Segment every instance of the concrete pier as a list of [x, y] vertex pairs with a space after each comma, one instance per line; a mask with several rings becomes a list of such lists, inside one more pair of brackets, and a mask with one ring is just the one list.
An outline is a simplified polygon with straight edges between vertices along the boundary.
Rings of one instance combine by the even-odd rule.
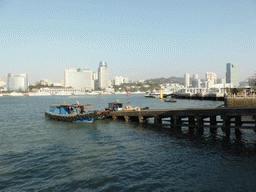
[[[191, 133], [195, 131], [197, 135], [202, 135], [204, 131], [204, 128], [210, 128], [210, 132], [214, 133], [219, 128], [221, 128], [228, 138], [230, 135], [230, 130], [235, 128], [235, 132], [238, 136], [241, 129], [253, 129], [256, 133], [256, 107], [215, 107], [213, 108], [190, 108], [168, 109], [151, 109], [136, 111], [130, 110], [126, 111], [125, 110], [109, 112], [108, 117], [114, 120], [119, 119], [123, 119], [126, 121], [136, 121], [140, 123], [146, 122], [148, 118], [154, 118], [154, 125], [163, 125], [164, 119], [168, 118], [171, 119], [166, 121], [170, 123], [164, 125], [175, 131], [180, 131], [182, 127], [187, 127]], [[242, 116], [252, 117], [252, 121], [246, 121], [242, 120]]]

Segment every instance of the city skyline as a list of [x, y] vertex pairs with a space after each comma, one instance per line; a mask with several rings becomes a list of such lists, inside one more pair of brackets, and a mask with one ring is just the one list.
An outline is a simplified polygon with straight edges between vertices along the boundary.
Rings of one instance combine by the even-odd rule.
[[36, 0], [20, 1], [10, 1], [0, 1], [0, 21], [1, 41], [0, 48], [1, 52], [0, 61], [2, 68], [0, 75], [6, 77], [8, 73], [18, 74], [23, 73], [28, 74], [30, 83], [45, 78], [57, 82], [64, 78], [64, 70], [71, 66], [78, 66], [84, 68], [90, 68], [93, 72], [97, 72], [99, 62], [104, 61], [108, 62], [109, 80], [117, 76], [128, 76], [130, 80], [149, 79], [163, 77], [167, 78], [172, 76], [181, 77], [187, 72], [191, 74], [197, 73], [202, 80], [206, 71], [216, 72], [217, 77], [224, 78], [226, 71], [226, 63], [239, 63], [240, 69], [240, 82], [255, 74], [256, 46], [255, 38], [256, 34], [255, 8], [256, 3], [252, 1], [239, 1], [225, 0], [221, 2], [212, 0], [182, 1], [171, 2], [167, 1], [154, 2], [150, 0], [140, 2], [133, 0], [125, 1], [105, 0], [89, 0], [85, 2], [78, 0], [44, 2]]

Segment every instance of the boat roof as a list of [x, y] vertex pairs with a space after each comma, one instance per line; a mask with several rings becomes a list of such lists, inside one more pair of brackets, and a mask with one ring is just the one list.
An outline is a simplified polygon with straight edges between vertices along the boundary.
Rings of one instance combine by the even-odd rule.
[[89, 106], [93, 106], [90, 104], [54, 104], [51, 106], [55, 106], [66, 107], [79, 107], [86, 106], [84, 107]]
[[124, 104], [126, 102], [111, 102], [108, 104]]

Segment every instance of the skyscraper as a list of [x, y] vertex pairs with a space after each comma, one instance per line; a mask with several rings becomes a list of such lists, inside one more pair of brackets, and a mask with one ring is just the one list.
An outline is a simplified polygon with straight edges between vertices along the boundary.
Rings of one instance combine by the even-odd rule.
[[198, 79], [198, 74], [193, 74], [193, 78], [194, 80]]
[[239, 85], [239, 66], [240, 65], [236, 64], [227, 63], [226, 66], [226, 83], [231, 83], [236, 87], [240, 86]]
[[103, 61], [101, 61], [98, 69], [98, 73], [99, 87], [100, 89], [104, 89], [108, 87], [109, 85], [109, 76], [108, 72], [107, 63]]
[[10, 91], [27, 91], [28, 89], [28, 75], [26, 74], [13, 75], [10, 73], [8, 73], [7, 80], [7, 90]]
[[190, 85], [190, 80], [189, 75], [187, 72], [184, 76], [184, 83], [185, 87], [189, 87]]
[[217, 83], [217, 75], [215, 73], [211, 72], [207, 72], [205, 76], [205, 80], [209, 82], [209, 87], [210, 87]]
[[89, 90], [93, 89], [92, 80], [92, 72], [90, 69], [84, 68], [73, 67], [69, 67], [69, 68], [64, 70], [64, 85], [65, 87], [80, 88], [84, 88]]

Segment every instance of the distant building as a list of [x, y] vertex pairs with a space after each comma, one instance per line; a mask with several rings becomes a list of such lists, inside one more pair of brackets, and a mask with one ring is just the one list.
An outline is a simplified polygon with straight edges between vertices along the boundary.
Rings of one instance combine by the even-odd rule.
[[107, 63], [103, 61], [101, 62], [100, 63], [98, 70], [98, 75], [99, 87], [100, 89], [104, 89], [108, 87], [109, 85], [109, 75], [107, 65]]
[[201, 86], [201, 80], [199, 79], [194, 79], [193, 77], [192, 82], [192, 87], [196, 88], [200, 88]]
[[240, 65], [236, 64], [227, 63], [226, 66], [226, 83], [231, 83], [236, 87], [240, 86], [239, 85], [239, 66]]
[[207, 85], [208, 83], [207, 87], [210, 87], [217, 83], [217, 75], [215, 73], [211, 72], [207, 72], [205, 76], [205, 80], [208, 82]]
[[124, 77], [123, 82], [124, 83], [129, 83], [129, 81], [128, 77]]
[[226, 82], [226, 77], [222, 78], [217, 78], [217, 84], [225, 84]]
[[198, 79], [198, 74], [193, 74], [193, 78], [194, 80]]
[[50, 86], [54, 83], [53, 82], [48, 80], [49, 79], [44, 79], [40, 80], [40, 82], [41, 85], [46, 85]]
[[190, 85], [190, 80], [189, 75], [187, 72], [184, 76], [184, 85], [185, 87], [189, 87]]
[[94, 85], [93, 84], [92, 76], [92, 72], [90, 69], [84, 68], [73, 67], [69, 67], [69, 68], [64, 70], [64, 85], [65, 87], [80, 88], [84, 88], [88, 90], [92, 90]]
[[10, 72], [7, 77], [7, 90], [10, 91], [27, 91], [28, 89], [28, 75], [26, 74], [12, 75]]
[[118, 77], [117, 75], [115, 78], [115, 85], [120, 85], [124, 83], [124, 78], [121, 76]]
[[98, 78], [98, 73], [94, 72], [93, 71], [92, 78], [93, 80], [97, 80]]

